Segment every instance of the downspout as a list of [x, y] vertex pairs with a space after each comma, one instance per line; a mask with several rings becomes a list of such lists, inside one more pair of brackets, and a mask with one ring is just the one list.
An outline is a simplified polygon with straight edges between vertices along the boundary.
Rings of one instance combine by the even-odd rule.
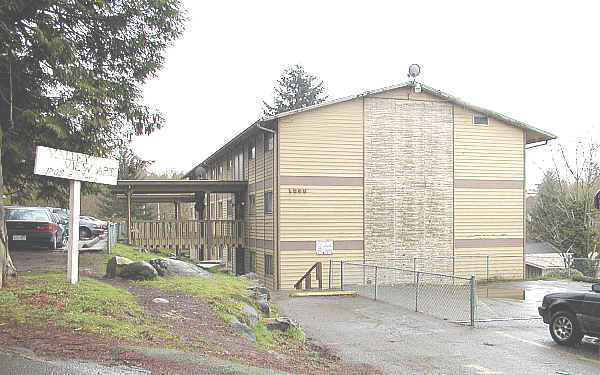
[[[273, 221], [273, 230], [272, 234], [273, 250], [274, 255], [276, 255], [276, 264], [277, 280], [274, 280], [274, 289], [277, 290], [279, 289], [279, 282], [280, 272], [279, 268], [280, 260], [279, 251], [278, 247], [279, 243], [277, 233], [277, 220], [275, 220], [275, 214], [274, 212]], [[266, 128], [262, 126], [258, 122], [255, 124], [257, 128], [261, 130], [273, 134], [273, 158], [272, 173], [273, 177], [272, 192], [275, 192], [275, 189], [279, 189], [276, 183], [277, 168], [276, 163], [276, 154], [275, 147], [277, 144], [277, 132], [271, 129]], [[275, 199], [272, 200], [273, 211], [275, 212]], [[278, 202], [279, 196], [279, 191], [277, 191], [277, 195], [271, 195], [274, 197], [276, 196]], [[279, 211], [277, 208], [277, 218], [279, 218]]]

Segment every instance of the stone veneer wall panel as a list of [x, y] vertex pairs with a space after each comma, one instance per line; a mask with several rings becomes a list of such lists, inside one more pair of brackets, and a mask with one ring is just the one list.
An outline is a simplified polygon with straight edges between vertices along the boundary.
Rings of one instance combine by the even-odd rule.
[[[444, 102], [430, 101], [415, 101], [373, 98], [365, 98], [364, 122], [365, 140], [365, 173], [364, 177], [365, 199], [365, 259], [380, 259], [392, 257], [442, 255], [453, 256], [453, 126], [452, 105]], [[444, 265], [441, 269], [433, 264], [428, 267], [431, 271], [446, 271], [447, 262], [439, 262]]]

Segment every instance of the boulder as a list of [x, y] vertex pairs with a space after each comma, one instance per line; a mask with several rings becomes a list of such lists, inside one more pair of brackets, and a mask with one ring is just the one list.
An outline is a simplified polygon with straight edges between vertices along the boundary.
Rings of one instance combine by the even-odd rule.
[[152, 301], [152, 302], [157, 303], [169, 303], [169, 300], [164, 298], [154, 298]]
[[293, 321], [287, 317], [280, 317], [276, 318], [263, 318], [263, 322], [266, 328], [270, 330], [279, 330], [283, 332], [287, 331], [290, 328], [296, 328], [298, 327], [297, 323]]
[[115, 257], [110, 258], [107, 264], [106, 273], [106, 277], [111, 278], [115, 278], [116, 276], [120, 276], [120, 273], [125, 266], [129, 264], [133, 263], [133, 261], [127, 258], [118, 256], [113, 256]]
[[238, 319], [238, 318], [234, 317], [230, 320], [230, 327], [233, 332], [234, 333], [246, 338], [250, 340], [255, 342], [256, 340], [256, 336], [252, 328], [242, 322]]
[[133, 280], [147, 280], [152, 279], [158, 276], [158, 274], [155, 268], [147, 262], [143, 261], [138, 261], [140, 262], [135, 262], [124, 265], [118, 275], [123, 278]]
[[255, 299], [260, 295], [266, 295], [267, 300], [271, 300], [270, 292], [269, 291], [266, 287], [262, 286], [253, 286], [246, 289], [249, 291], [249, 296]]
[[251, 326], [255, 328], [259, 321], [259, 313], [256, 309], [249, 305], [245, 304], [243, 304], [241, 310], [242, 308], [242, 310], [246, 316]]
[[267, 295], [263, 294], [255, 294], [255, 295], [251, 297], [254, 299], [258, 307], [259, 311], [265, 315], [265, 316], [269, 316], [270, 314], [270, 306], [267, 300]]
[[151, 260], [150, 259], [150, 264], [154, 267], [160, 276], [166, 276], [170, 275], [181, 276], [198, 276], [208, 278], [214, 278], [214, 276], [208, 272], [197, 266], [189, 263], [174, 259], [168, 258], [156, 258]]

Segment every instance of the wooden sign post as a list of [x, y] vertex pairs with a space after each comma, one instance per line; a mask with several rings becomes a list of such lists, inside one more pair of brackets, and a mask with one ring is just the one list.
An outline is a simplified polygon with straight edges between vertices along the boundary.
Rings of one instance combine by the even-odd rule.
[[78, 262], [79, 248], [80, 192], [82, 181], [116, 185], [118, 176], [118, 160], [101, 158], [83, 154], [49, 148], [37, 145], [34, 174], [70, 179], [70, 194], [69, 205], [70, 215], [68, 249], [68, 263], [67, 276], [70, 283], [76, 284], [78, 280], [79, 260]]

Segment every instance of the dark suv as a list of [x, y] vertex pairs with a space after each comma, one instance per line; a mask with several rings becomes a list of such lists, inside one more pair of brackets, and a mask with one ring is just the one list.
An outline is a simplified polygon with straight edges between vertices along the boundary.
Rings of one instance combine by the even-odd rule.
[[542, 304], [538, 309], [539, 313], [543, 318], [544, 323], [549, 324], [550, 333], [555, 342], [562, 345], [571, 345], [579, 343], [584, 335], [600, 337], [600, 283], [592, 285], [592, 293], [579, 292], [575, 293], [554, 293], [544, 296]]

